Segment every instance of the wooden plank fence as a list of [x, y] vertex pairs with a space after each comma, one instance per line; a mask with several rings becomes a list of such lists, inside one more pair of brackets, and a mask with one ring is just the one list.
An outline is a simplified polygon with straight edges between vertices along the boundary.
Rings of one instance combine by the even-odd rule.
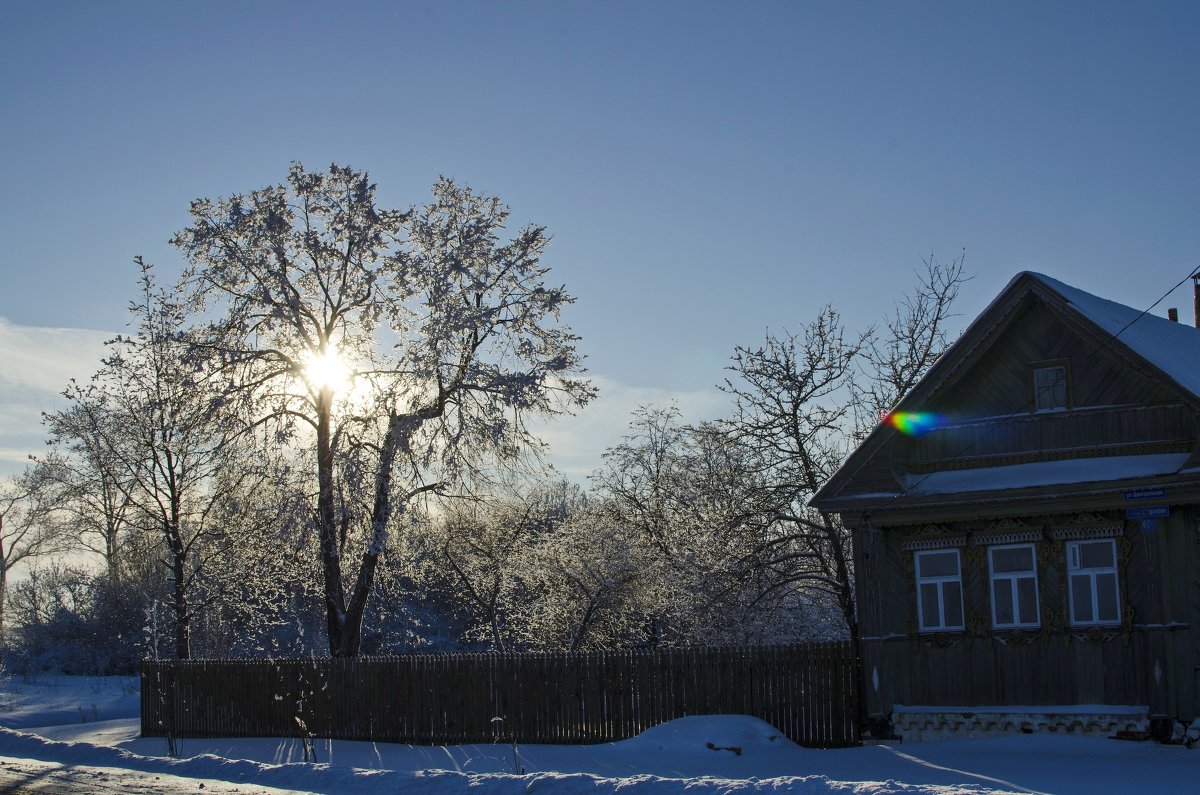
[[144, 661], [141, 673], [141, 723], [143, 736], [208, 737], [295, 736], [440, 745], [502, 741], [568, 744], [605, 742], [629, 738], [657, 724], [688, 715], [743, 714], [762, 718], [801, 746], [838, 747], [857, 744], [858, 726], [854, 649], [847, 641], [783, 646], [566, 653], [450, 654], [338, 659]]

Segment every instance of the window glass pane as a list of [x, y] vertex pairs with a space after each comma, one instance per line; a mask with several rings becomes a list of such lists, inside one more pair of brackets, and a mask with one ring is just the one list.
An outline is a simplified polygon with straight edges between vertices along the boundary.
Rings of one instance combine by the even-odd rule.
[[1066, 408], [1066, 378], [1065, 367], [1058, 366], [1056, 367], [1038, 368], [1034, 370], [1034, 387], [1037, 409]]
[[1012, 596], [1009, 581], [1005, 580], [998, 580], [993, 582], [993, 600], [995, 620], [998, 625], [1013, 624], [1013, 613]]
[[1092, 607], [1091, 578], [1086, 575], [1072, 575], [1070, 579], [1072, 606], [1072, 619], [1074, 623], [1090, 623], [1094, 621], [1094, 615]]
[[958, 554], [956, 550], [942, 552], [925, 552], [918, 554], [919, 576], [924, 577], [951, 576], [957, 576], [959, 567], [958, 562]]
[[994, 572], [1031, 572], [1033, 568], [1033, 547], [1018, 547], [1016, 548], [1004, 548], [991, 550], [992, 558], [992, 567]]
[[920, 586], [920, 592], [921, 627], [929, 629], [941, 627], [938, 606], [937, 585], [932, 583], [925, 583]]
[[1105, 541], [1080, 543], [1080, 560], [1082, 568], [1112, 568], [1114, 564], [1114, 546], [1113, 541]]
[[1116, 622], [1120, 620], [1118, 602], [1119, 591], [1116, 574], [1098, 574], [1096, 578], [1096, 584], [1098, 604], [1098, 613], [1097, 620], [1105, 622]]
[[943, 608], [945, 612], [945, 626], [958, 628], [964, 626], [963, 616], [961, 584], [956, 581], [943, 583]]
[[1045, 368], [1039, 368], [1035, 370], [1035, 377], [1036, 385], [1041, 389], [1047, 389], [1052, 387], [1057, 377], [1063, 372], [1063, 368], [1059, 367], [1049, 367]]
[[1065, 376], [1060, 376], [1053, 385], [1051, 392], [1051, 399], [1052, 403], [1051, 407], [1065, 407], [1067, 402], [1066, 399], [1066, 387]]
[[1019, 609], [1020, 623], [1027, 624], [1038, 623], [1036, 581], [1032, 578], [1021, 578], [1016, 581], [1017, 598]]

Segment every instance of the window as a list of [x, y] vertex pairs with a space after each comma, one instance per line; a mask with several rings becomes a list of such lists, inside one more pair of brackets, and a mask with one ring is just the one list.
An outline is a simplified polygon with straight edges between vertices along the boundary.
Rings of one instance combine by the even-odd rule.
[[1115, 624], [1120, 622], [1119, 599], [1119, 588], [1117, 575], [1115, 542], [1111, 539], [1068, 542], [1067, 549], [1071, 617], [1071, 625]]
[[923, 551], [915, 553], [919, 626], [922, 632], [960, 630], [964, 628], [960, 561], [958, 549]]
[[1064, 409], [1068, 407], [1068, 375], [1066, 362], [1052, 364], [1048, 366], [1036, 366], [1032, 368], [1033, 403], [1036, 411], [1043, 411], [1059, 409]]
[[988, 551], [992, 600], [993, 627], [998, 628], [1023, 628], [1040, 626], [1039, 615], [1035, 549], [1032, 544], [989, 547]]

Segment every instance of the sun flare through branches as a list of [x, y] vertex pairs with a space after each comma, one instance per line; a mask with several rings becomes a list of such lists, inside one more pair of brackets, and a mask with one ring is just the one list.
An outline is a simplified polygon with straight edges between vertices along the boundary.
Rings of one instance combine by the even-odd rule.
[[324, 352], [307, 352], [303, 358], [302, 377], [309, 388], [315, 391], [328, 390], [334, 393], [345, 394], [352, 388], [353, 370], [333, 345], [329, 345]]

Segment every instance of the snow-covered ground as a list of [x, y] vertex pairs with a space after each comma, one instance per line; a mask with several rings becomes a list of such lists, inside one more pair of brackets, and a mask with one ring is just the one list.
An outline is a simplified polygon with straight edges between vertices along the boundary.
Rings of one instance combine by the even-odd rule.
[[433, 747], [318, 740], [316, 763], [305, 763], [300, 742], [281, 738], [183, 740], [180, 758], [168, 758], [166, 740], [139, 737], [137, 680], [113, 678], [46, 677], [33, 683], [9, 682], [0, 700], [0, 751], [0, 772], [33, 776], [66, 792], [195, 792], [201, 787], [214, 792], [425, 793], [628, 793], [870, 793], [1114, 793], [1200, 790], [1200, 752], [1174, 746], [1055, 735], [1030, 735], [936, 743], [894, 744], [825, 751], [799, 748], [758, 719], [738, 716], [684, 718], [655, 728], [627, 741], [589, 746], [521, 745], [480, 745]]

